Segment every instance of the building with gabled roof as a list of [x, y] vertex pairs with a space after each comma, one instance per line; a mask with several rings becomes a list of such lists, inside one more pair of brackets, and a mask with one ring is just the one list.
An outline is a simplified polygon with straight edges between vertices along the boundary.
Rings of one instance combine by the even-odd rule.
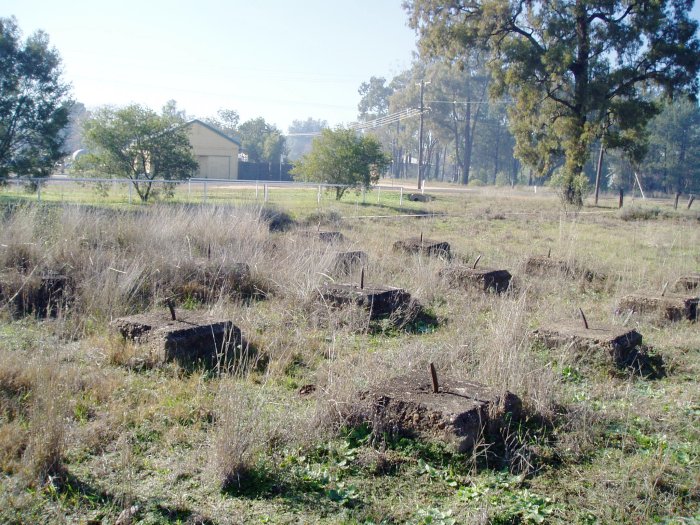
[[238, 179], [238, 157], [242, 144], [237, 140], [225, 134], [216, 128], [197, 119], [185, 123], [193, 153], [199, 165], [198, 177], [213, 179]]

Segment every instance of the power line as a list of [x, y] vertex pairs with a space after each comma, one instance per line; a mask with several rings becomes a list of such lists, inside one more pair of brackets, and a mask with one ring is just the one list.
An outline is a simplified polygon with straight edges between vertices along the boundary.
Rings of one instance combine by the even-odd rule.
[[449, 104], [472, 105], [477, 105], [488, 104], [492, 105], [503, 104], [511, 104], [514, 102], [511, 100], [502, 100], [496, 101], [480, 100], [467, 100], [463, 101], [457, 100], [430, 100], [426, 101], [427, 104], [436, 103]]
[[[372, 129], [395, 123], [402, 120], [420, 115], [423, 112], [418, 108], [407, 108], [407, 109], [371, 120], [370, 121], [353, 123], [349, 125], [349, 129], [360, 130]], [[424, 111], [428, 109], [425, 107]]]
[[[402, 120], [420, 115], [430, 109], [424, 107], [422, 112], [420, 108], [407, 108], [407, 109], [364, 122], [355, 122], [348, 125], [348, 129], [358, 131], [374, 129], [396, 123]], [[284, 135], [288, 137], [316, 136], [320, 135], [320, 131], [318, 132], [312, 132], [290, 133]]]

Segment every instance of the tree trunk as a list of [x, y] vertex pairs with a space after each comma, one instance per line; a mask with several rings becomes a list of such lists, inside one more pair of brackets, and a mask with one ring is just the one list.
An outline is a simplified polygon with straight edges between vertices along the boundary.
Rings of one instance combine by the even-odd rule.
[[452, 108], [453, 128], [452, 128], [454, 139], [456, 166], [458, 171], [457, 176], [461, 176], [464, 170], [462, 164], [462, 157], [460, 149], [461, 139], [460, 132], [460, 128], [459, 121], [456, 109], [456, 105], [457, 104], [453, 103]]
[[601, 138], [601, 142], [597, 164], [596, 173], [595, 188], [595, 192], [594, 205], [597, 206], [598, 204], [601, 176], [602, 167], [604, 152], [604, 146]]
[[438, 180], [439, 176], [441, 159], [441, 155], [440, 148], [435, 149], [435, 157], [434, 176], [434, 180]]
[[463, 167], [462, 180], [462, 184], [467, 185], [470, 177], [471, 151], [472, 140], [471, 135], [471, 105], [470, 101], [467, 101], [466, 113], [464, 127]]
[[566, 161], [564, 169], [564, 177], [562, 191], [565, 202], [579, 207], [583, 205], [583, 196], [582, 189], [577, 180], [583, 173], [588, 154], [588, 141], [585, 137], [585, 131], [587, 120], [587, 99], [589, 95], [588, 85], [590, 52], [589, 25], [586, 0], [577, 0], [574, 7], [575, 31], [577, 43], [577, 53], [575, 61], [568, 67], [574, 76], [573, 103], [570, 119], [571, 123], [571, 130], [565, 138], [564, 143]]

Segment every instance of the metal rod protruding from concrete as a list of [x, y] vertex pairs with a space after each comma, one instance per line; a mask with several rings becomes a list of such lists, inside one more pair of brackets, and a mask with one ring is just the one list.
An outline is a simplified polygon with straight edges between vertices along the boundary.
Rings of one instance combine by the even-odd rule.
[[479, 254], [474, 263], [472, 268], [475, 269], [476, 269], [477, 265], [479, 262], [482, 256], [483, 255]]
[[585, 329], [589, 329], [589, 325], [586, 318], [584, 313], [581, 308], [579, 308], [579, 312], [584, 325]]
[[662, 298], [664, 296], [667, 289], [669, 283], [667, 282], [665, 282], [662, 289], [661, 294]]
[[429, 365], [429, 369], [431, 377], [433, 392], [434, 393], [438, 393], [439, 391], [439, 387], [437, 375], [436, 370], [432, 361]]
[[360, 288], [361, 290], [364, 289], [364, 283], [365, 271], [364, 267], [361, 268], [360, 283]]
[[173, 321], [176, 321], [176, 314], [174, 304], [172, 300], [173, 299], [168, 299], [166, 303], [168, 307]]

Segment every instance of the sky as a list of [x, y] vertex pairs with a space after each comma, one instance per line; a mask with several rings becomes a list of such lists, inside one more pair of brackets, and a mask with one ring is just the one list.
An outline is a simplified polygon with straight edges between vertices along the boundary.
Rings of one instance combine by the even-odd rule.
[[333, 126], [356, 121], [359, 85], [374, 76], [382, 76], [389, 80], [410, 66], [416, 42], [416, 35], [407, 25], [407, 16], [401, 6], [401, 0], [267, 0], [263, 2], [252, 0], [141, 0], [103, 1], [3, 0], [0, 16], [15, 16], [25, 37], [39, 29], [44, 30], [62, 57], [65, 80], [72, 85], [74, 99], [88, 106], [142, 104], [159, 111], [168, 100], [173, 99], [192, 117], [213, 117], [220, 108], [237, 110], [243, 121], [261, 116], [285, 132], [293, 120], [323, 119]]
[[[409, 68], [416, 45], [416, 35], [407, 25], [407, 15], [401, 7], [401, 0], [197, 0], [124, 0], [118, 1], [88, 0], [3, 0], [0, 16], [14, 15], [25, 36], [39, 29], [45, 30], [62, 57], [65, 80], [72, 84], [74, 99], [88, 106], [142, 104], [159, 111], [168, 100], [174, 99], [190, 117], [213, 117], [220, 108], [237, 110], [243, 120], [261, 117], [286, 132], [293, 120], [322, 119], [332, 126], [356, 120], [359, 85], [374, 76], [390, 79]], [[697, 0], [692, 12], [693, 18], [700, 19], [700, 6]]]

